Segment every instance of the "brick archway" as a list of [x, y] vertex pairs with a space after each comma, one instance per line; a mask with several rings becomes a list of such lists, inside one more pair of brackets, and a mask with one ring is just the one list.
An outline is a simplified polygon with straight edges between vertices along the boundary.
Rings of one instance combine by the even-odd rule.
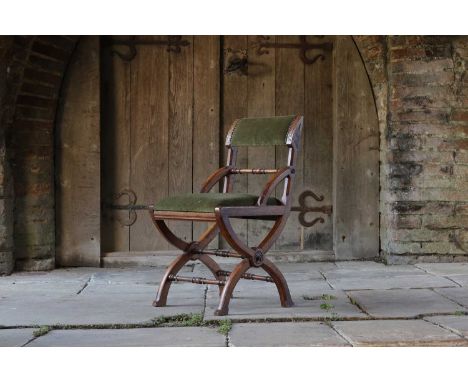
[[[5, 49], [5, 64], [7, 68], [7, 87], [2, 109], [2, 134], [5, 138], [4, 145], [5, 156], [3, 166], [8, 175], [3, 177], [2, 198], [4, 214], [2, 222], [2, 233], [6, 232], [0, 260], [0, 274], [11, 272], [13, 265], [13, 251], [17, 270], [45, 270], [54, 268], [55, 233], [54, 228], [54, 122], [63, 77], [77, 41], [78, 37], [54, 36], [18, 36], [4, 37], [0, 43]], [[10, 172], [15, 174], [9, 177]]]
[[[5, 55], [9, 69], [8, 78], [8, 86], [3, 116], [6, 147], [5, 167], [13, 170], [15, 176], [3, 178], [6, 185], [3, 197], [6, 214], [3, 223], [9, 236], [0, 265], [0, 272], [9, 273], [12, 268], [14, 252], [16, 270], [44, 270], [53, 269], [55, 265], [55, 212], [54, 189], [54, 129], [56, 113], [63, 78], [79, 37], [55, 36], [24, 36], [12, 38], [1, 45], [6, 46]], [[366, 37], [357, 37], [355, 41], [363, 58], [374, 89], [383, 84], [378, 81], [374, 84], [371, 77], [380, 75], [375, 61], [382, 59], [376, 52], [384, 52], [380, 47], [383, 39], [374, 39]], [[383, 104], [377, 100], [377, 106]], [[14, 218], [12, 211], [14, 205]]]

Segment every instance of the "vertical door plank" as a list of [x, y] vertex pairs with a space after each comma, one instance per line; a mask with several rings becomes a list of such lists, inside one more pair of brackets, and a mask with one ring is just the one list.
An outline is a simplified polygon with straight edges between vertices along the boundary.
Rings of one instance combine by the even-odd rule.
[[[169, 54], [163, 46], [145, 46], [138, 46], [138, 54], [131, 63], [132, 76], [131, 81], [131, 188], [137, 193], [137, 204], [152, 204], [167, 196], [168, 190], [168, 118], [169, 104], [168, 99], [169, 81]], [[130, 228], [130, 251], [168, 250], [168, 244], [155, 229], [146, 211], [137, 211], [137, 220]], [[162, 36], [141, 36], [140, 40], [160, 40], [166, 38]]]
[[[237, 73], [224, 74], [223, 79], [222, 97], [223, 103], [223, 129], [221, 142], [224, 142], [229, 129], [234, 121], [239, 118], [246, 117], [248, 112], [247, 103], [247, 76]], [[223, 46], [224, 50], [224, 67], [226, 67], [233, 52], [247, 49], [247, 36], [223, 36], [224, 42]], [[244, 220], [233, 220], [233, 227], [241, 239], [247, 241], [247, 222]], [[238, 175], [235, 179], [233, 187], [233, 192], [247, 192], [247, 177], [243, 175]], [[247, 148], [240, 148], [238, 154], [237, 167], [247, 168]], [[226, 163], [226, 150], [222, 147], [222, 153], [223, 163]], [[222, 248], [229, 246], [222, 240], [220, 240]]]
[[[278, 49], [276, 53], [276, 115], [304, 115], [304, 64], [298, 54], [297, 50], [291, 49]], [[276, 242], [275, 248], [279, 250], [301, 250], [301, 226], [298, 221], [298, 212], [292, 212], [285, 227], [283, 232]], [[292, 199], [293, 205], [298, 205], [298, 195], [303, 191], [303, 170], [304, 140], [302, 139], [296, 170]], [[285, 166], [287, 162], [287, 150], [283, 147], [276, 147], [276, 167], [279, 168]], [[298, 43], [298, 36], [276, 36], [277, 42], [284, 43]], [[283, 188], [278, 186], [277, 191], [277, 197], [282, 195]]]
[[[108, 203], [119, 203], [123, 204], [129, 202], [125, 197], [115, 201], [116, 194], [130, 187], [130, 133], [131, 129], [130, 106], [130, 65], [111, 53], [109, 48], [103, 54], [103, 94], [105, 102], [103, 110], [102, 123], [102, 146], [103, 202]], [[102, 244], [103, 252], [120, 251], [129, 251], [129, 228], [120, 224], [119, 219], [128, 220], [128, 212], [112, 210], [104, 208], [102, 226]], [[118, 36], [119, 40], [126, 37]]]
[[63, 94], [64, 102], [61, 106], [57, 120], [57, 156], [56, 160], [58, 181], [57, 204], [57, 250], [56, 255], [58, 264], [62, 266], [100, 266], [100, 225], [101, 221], [100, 184], [100, 62], [99, 36], [86, 36], [81, 38], [72, 60], [64, 83]]
[[[193, 91], [194, 107], [193, 136], [193, 192], [199, 192], [204, 180], [219, 167], [220, 141], [219, 107], [220, 99], [220, 36], [194, 36], [194, 87]], [[207, 227], [207, 223], [194, 223], [193, 232], [194, 241]], [[218, 243], [215, 239], [211, 244], [217, 248]], [[219, 192], [218, 187], [214, 187], [213, 192]]]
[[[315, 194], [324, 196], [324, 200], [319, 202], [312, 201], [311, 205], [332, 205], [333, 153], [333, 106], [332, 83], [333, 63], [332, 52], [323, 52], [325, 60], [318, 59], [314, 64], [305, 65], [305, 108], [304, 151], [302, 157], [304, 164], [304, 188], [312, 190]], [[309, 228], [304, 228], [304, 249], [321, 250], [331, 250], [333, 245], [333, 225], [332, 218], [320, 213], [310, 218], [323, 217], [325, 221], [322, 225], [320, 222]], [[324, 42], [331, 39], [330, 37], [320, 38], [308, 37], [309, 42]]]
[[[275, 115], [275, 63], [276, 49], [269, 49], [269, 54], [259, 55], [256, 54], [257, 47], [253, 47], [258, 37], [255, 36], [248, 36], [249, 50], [248, 98], [248, 117], [266, 117]], [[275, 168], [275, 147], [266, 147], [249, 147], [248, 152], [248, 168]], [[250, 220], [248, 223], [248, 242], [249, 246], [254, 246], [258, 245], [272, 227], [272, 222], [259, 220]], [[248, 193], [259, 195], [268, 180], [269, 175], [247, 175], [248, 179]], [[275, 43], [276, 37], [274, 36], [270, 36], [269, 41]]]
[[[192, 144], [193, 122], [193, 37], [189, 36], [183, 36], [183, 38], [189, 41], [190, 45], [182, 48], [180, 53], [170, 53], [169, 58], [169, 174], [168, 191], [169, 195], [180, 193], [192, 193]], [[182, 238], [188, 241], [192, 240], [192, 222], [173, 222], [168, 225]]]
[[378, 120], [370, 84], [365, 69], [356, 47], [350, 37], [337, 37], [335, 56], [336, 78], [335, 128], [334, 195], [334, 246], [336, 259], [369, 258], [377, 256], [379, 249], [379, 192], [378, 167], [379, 161]]

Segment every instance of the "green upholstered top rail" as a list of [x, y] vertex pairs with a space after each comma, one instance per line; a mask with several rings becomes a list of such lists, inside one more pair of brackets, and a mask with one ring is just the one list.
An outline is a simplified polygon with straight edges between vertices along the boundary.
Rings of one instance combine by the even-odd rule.
[[258, 118], [243, 118], [235, 121], [228, 134], [226, 141], [226, 145], [239, 146], [260, 146], [283, 145], [287, 144], [288, 136], [290, 129], [299, 116], [292, 115], [290, 116], [281, 116]]

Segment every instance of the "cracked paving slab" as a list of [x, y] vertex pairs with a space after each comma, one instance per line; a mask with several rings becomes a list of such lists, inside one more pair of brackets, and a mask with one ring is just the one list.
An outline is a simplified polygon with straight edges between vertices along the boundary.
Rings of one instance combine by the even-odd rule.
[[29, 328], [23, 328], [19, 329], [0, 329], [0, 347], [18, 347], [22, 346], [26, 344], [34, 338], [33, 333], [35, 329]]
[[345, 338], [354, 346], [468, 346], [468, 341], [460, 336], [448, 330], [423, 320], [368, 320], [366, 321], [354, 321], [332, 322], [332, 326]]
[[91, 283], [79, 294], [58, 295], [50, 294], [39, 298], [26, 292], [22, 295], [17, 293], [5, 296], [1, 299], [2, 311], [0, 318], [0, 325], [9, 326], [52, 325], [74, 325], [137, 324], [146, 323], [158, 316], [169, 316], [184, 313], [202, 313], [204, 308], [205, 288], [198, 285], [186, 284], [184, 286], [172, 285], [167, 307], [161, 308], [156, 308], [152, 306], [157, 287], [153, 285], [137, 284], [95, 284]]
[[217, 332], [216, 328], [198, 327], [164, 327], [159, 328], [112, 329], [87, 329], [65, 330], [54, 330], [34, 340], [26, 346], [31, 347], [113, 347], [117, 346], [122, 347], [147, 346], [167, 347], [190, 346], [219, 347], [226, 346], [225, 336]]
[[234, 324], [229, 334], [229, 342], [230, 346], [250, 346], [267, 347], [290, 346], [306, 347], [313, 346], [349, 346], [349, 343], [345, 340], [326, 324], [317, 322], [277, 322], [273, 323], [242, 323]]
[[450, 276], [446, 276], [458, 284], [458, 285], [468, 287], [468, 275], [448, 275]]
[[[242, 284], [236, 290], [233, 298], [231, 299], [228, 316], [215, 316], [214, 313], [218, 306], [219, 300], [219, 296], [218, 291], [210, 286], [208, 290], [205, 314], [205, 319], [210, 320], [221, 320], [227, 318], [235, 320], [253, 320], [274, 318], [275, 319], [338, 319], [339, 317], [356, 318], [362, 318], [368, 316], [356, 306], [352, 304], [346, 294], [341, 291], [334, 291], [329, 288], [314, 289], [313, 284], [306, 288], [295, 288], [294, 283], [290, 283], [291, 292], [295, 306], [287, 308], [281, 307], [279, 296], [273, 283], [267, 290], [266, 287], [248, 288], [248, 280], [243, 280], [238, 284]], [[333, 296], [333, 299], [327, 300], [321, 299], [324, 294]]]
[[368, 275], [362, 274], [351, 277], [336, 276], [332, 277], [326, 274], [327, 280], [334, 289], [349, 290], [347, 291], [356, 290], [389, 289], [433, 288], [450, 288], [457, 287], [457, 284], [443, 277], [426, 274], [393, 274], [383, 273], [385, 274]]
[[427, 317], [426, 320], [431, 322], [442, 327], [450, 330], [468, 339], [468, 316], [434, 316], [430, 317]]
[[366, 312], [373, 317], [378, 318], [407, 318], [415, 317], [419, 315], [443, 313], [453, 313], [463, 308], [459, 305], [440, 295], [433, 291], [426, 289], [411, 289], [407, 290], [383, 290], [353, 291], [348, 293], [357, 303]]
[[441, 276], [464, 275], [468, 276], [468, 263], [458, 263], [421, 263], [415, 264], [415, 266], [426, 271], [426, 272]]
[[457, 288], [445, 288], [435, 289], [436, 292], [463, 306], [464, 308], [468, 309], [468, 287], [461, 287]]
[[458, 285], [452, 281], [444, 277], [430, 274], [413, 266], [401, 265], [388, 266], [382, 265], [377, 267], [368, 266], [363, 268], [354, 267], [342, 268], [324, 272], [324, 276], [334, 289], [351, 290], [380, 289], [393, 289], [424, 288], [447, 287], [457, 287]]

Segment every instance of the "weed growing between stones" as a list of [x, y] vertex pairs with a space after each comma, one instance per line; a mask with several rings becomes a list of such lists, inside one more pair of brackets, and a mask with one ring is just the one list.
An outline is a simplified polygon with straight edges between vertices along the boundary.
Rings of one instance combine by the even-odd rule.
[[225, 335], [229, 335], [228, 334], [232, 327], [232, 321], [228, 319], [227, 319], [219, 322], [218, 332], [221, 334]]
[[336, 298], [336, 296], [327, 294], [323, 294], [319, 296], [312, 296], [304, 295], [302, 296], [304, 300], [326, 300], [324, 301], [335, 300]]
[[48, 326], [41, 326], [41, 327], [33, 332], [33, 336], [37, 338], [38, 337], [45, 335], [51, 331], [52, 329]]
[[157, 318], [153, 320], [155, 326], [179, 327], [192, 326], [203, 326], [204, 324], [203, 318], [201, 314], [197, 313], [195, 314], [181, 314], [173, 316], [162, 316]]

